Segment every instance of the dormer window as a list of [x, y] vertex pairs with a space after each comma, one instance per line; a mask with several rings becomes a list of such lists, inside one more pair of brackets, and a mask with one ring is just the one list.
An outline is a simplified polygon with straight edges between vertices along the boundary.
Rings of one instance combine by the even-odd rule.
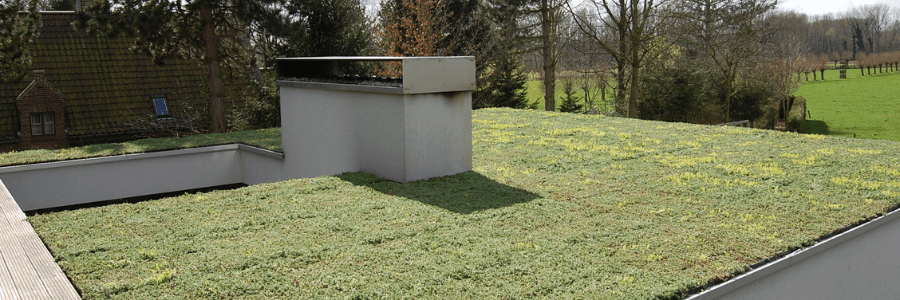
[[151, 97], [153, 104], [156, 117], [166, 117], [170, 116], [169, 110], [167, 106], [166, 100], [166, 96], [163, 94], [158, 94], [154, 95], [151, 95]]
[[54, 119], [54, 112], [45, 112], [41, 113], [31, 113], [31, 128], [32, 136], [53, 135], [55, 134]]

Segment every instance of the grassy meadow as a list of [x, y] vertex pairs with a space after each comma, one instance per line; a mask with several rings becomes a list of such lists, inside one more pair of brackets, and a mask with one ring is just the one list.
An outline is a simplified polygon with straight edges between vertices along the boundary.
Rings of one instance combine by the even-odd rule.
[[839, 79], [839, 70], [826, 70], [825, 80], [805, 82], [795, 94], [807, 98], [807, 107], [810, 114], [807, 122], [811, 133], [826, 134], [871, 139], [882, 139], [900, 141], [900, 92], [900, 72], [887, 73], [870, 76], [861, 76], [859, 70], [848, 70], [848, 79]]
[[[538, 110], [544, 110], [543, 85], [542, 79], [535, 73], [530, 73], [525, 87], [526, 89], [526, 98], [529, 103], [537, 103]], [[563, 80], [558, 79], [555, 87], [556, 93], [556, 110], [558, 111], [565, 96]], [[573, 86], [574, 96], [578, 98], [578, 104], [584, 104], [584, 93], [577, 83]], [[607, 101], [609, 102], [606, 107], [609, 111], [613, 109], [612, 99], [614, 98], [612, 87], [608, 87], [607, 90]], [[602, 109], [605, 107], [598, 96], [595, 101], [594, 105]], [[597, 88], [595, 92], [600, 92]], [[575, 76], [570, 74], [566, 75]]]
[[473, 113], [473, 172], [402, 185], [360, 173], [302, 179], [146, 201], [32, 215], [28, 219], [86, 299], [474, 299], [564, 298], [585, 299], [641, 299], [678, 298], [689, 290], [743, 271], [747, 266], [787, 250], [814, 243], [817, 238], [883, 213], [900, 202], [900, 142], [796, 134], [743, 128], [666, 123], [596, 116], [507, 109], [484, 109]]

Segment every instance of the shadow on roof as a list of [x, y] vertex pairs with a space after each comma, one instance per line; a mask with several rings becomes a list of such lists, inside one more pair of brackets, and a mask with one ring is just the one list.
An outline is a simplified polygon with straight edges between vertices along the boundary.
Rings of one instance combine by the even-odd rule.
[[408, 183], [404, 184], [386, 180], [373, 175], [358, 172], [341, 174], [336, 177], [359, 186], [366, 186], [385, 194], [407, 198], [431, 205], [443, 208], [456, 213], [465, 214], [491, 209], [501, 208], [531, 201], [541, 197], [528, 191], [502, 184], [474, 171], [471, 171], [455, 175]]

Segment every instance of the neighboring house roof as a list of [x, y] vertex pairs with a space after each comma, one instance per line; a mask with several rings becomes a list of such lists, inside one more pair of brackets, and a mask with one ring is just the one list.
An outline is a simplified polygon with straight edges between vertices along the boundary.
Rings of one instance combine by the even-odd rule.
[[[30, 69], [46, 71], [45, 79], [66, 98], [66, 127], [69, 138], [124, 134], [133, 134], [152, 130], [160, 125], [154, 120], [154, 108], [150, 95], [165, 94], [172, 117], [168, 122], [191, 120], [193, 125], [200, 124], [205, 128], [207, 97], [205, 67], [195, 62], [178, 59], [168, 59], [164, 65], [155, 65], [149, 56], [129, 50], [132, 43], [130, 39], [125, 37], [110, 38], [98, 37], [76, 31], [71, 24], [76, 18], [75, 12], [42, 12], [43, 27], [39, 36], [30, 48], [33, 63]], [[32, 81], [33, 76], [27, 76], [21, 83], [0, 83], [0, 143], [14, 141], [19, 130], [18, 113], [15, 100]]]

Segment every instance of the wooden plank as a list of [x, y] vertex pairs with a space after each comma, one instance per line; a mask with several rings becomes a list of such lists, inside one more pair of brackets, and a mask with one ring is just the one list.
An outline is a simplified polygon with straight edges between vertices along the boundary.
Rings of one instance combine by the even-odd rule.
[[4, 261], [15, 286], [15, 290], [22, 299], [81, 299], [77, 292], [68, 280], [40, 239], [2, 182], [0, 180], [0, 233], [0, 250], [3, 254]]
[[[16, 289], [10, 270], [7, 266], [6, 259], [1, 249], [0, 252], [0, 299], [20, 299], [19, 295]], [[0, 220], [1, 223], [6, 220]]]
[[16, 219], [22, 218], [22, 214], [4, 186], [0, 187], [0, 233], [0, 252], [2, 252], [9, 271], [14, 282], [16, 290], [21, 299], [49, 299], [50, 297], [40, 280], [18, 239], [19, 232], [14, 224]]
[[31, 226], [31, 225], [23, 220], [22, 222], [33, 234], [26, 237], [21, 242], [29, 255], [29, 258], [39, 277], [50, 295], [52, 299], [81, 299], [76, 290], [55, 261], [52, 256]]
[[0, 248], [15, 285], [16, 291], [22, 299], [49, 299], [50, 295], [43, 286], [27, 255], [17, 239], [14, 230], [6, 216], [8, 216], [8, 212], [4, 211], [4, 217], [0, 222], [0, 230], [3, 234], [0, 237]]
[[[9, 261], [11, 258], [12, 250], [6, 249], [15, 245], [8, 245], [9, 241], [7, 239], [3, 239], [0, 243], [0, 299], [21, 299], [21, 298], [16, 288], [14, 278], [12, 273], [15, 262], [13, 261]], [[12, 232], [4, 209], [5, 206], [0, 206], [0, 238], [11, 236]], [[0, 192], [0, 202], [11, 201], [11, 197], [9, 197]]]

